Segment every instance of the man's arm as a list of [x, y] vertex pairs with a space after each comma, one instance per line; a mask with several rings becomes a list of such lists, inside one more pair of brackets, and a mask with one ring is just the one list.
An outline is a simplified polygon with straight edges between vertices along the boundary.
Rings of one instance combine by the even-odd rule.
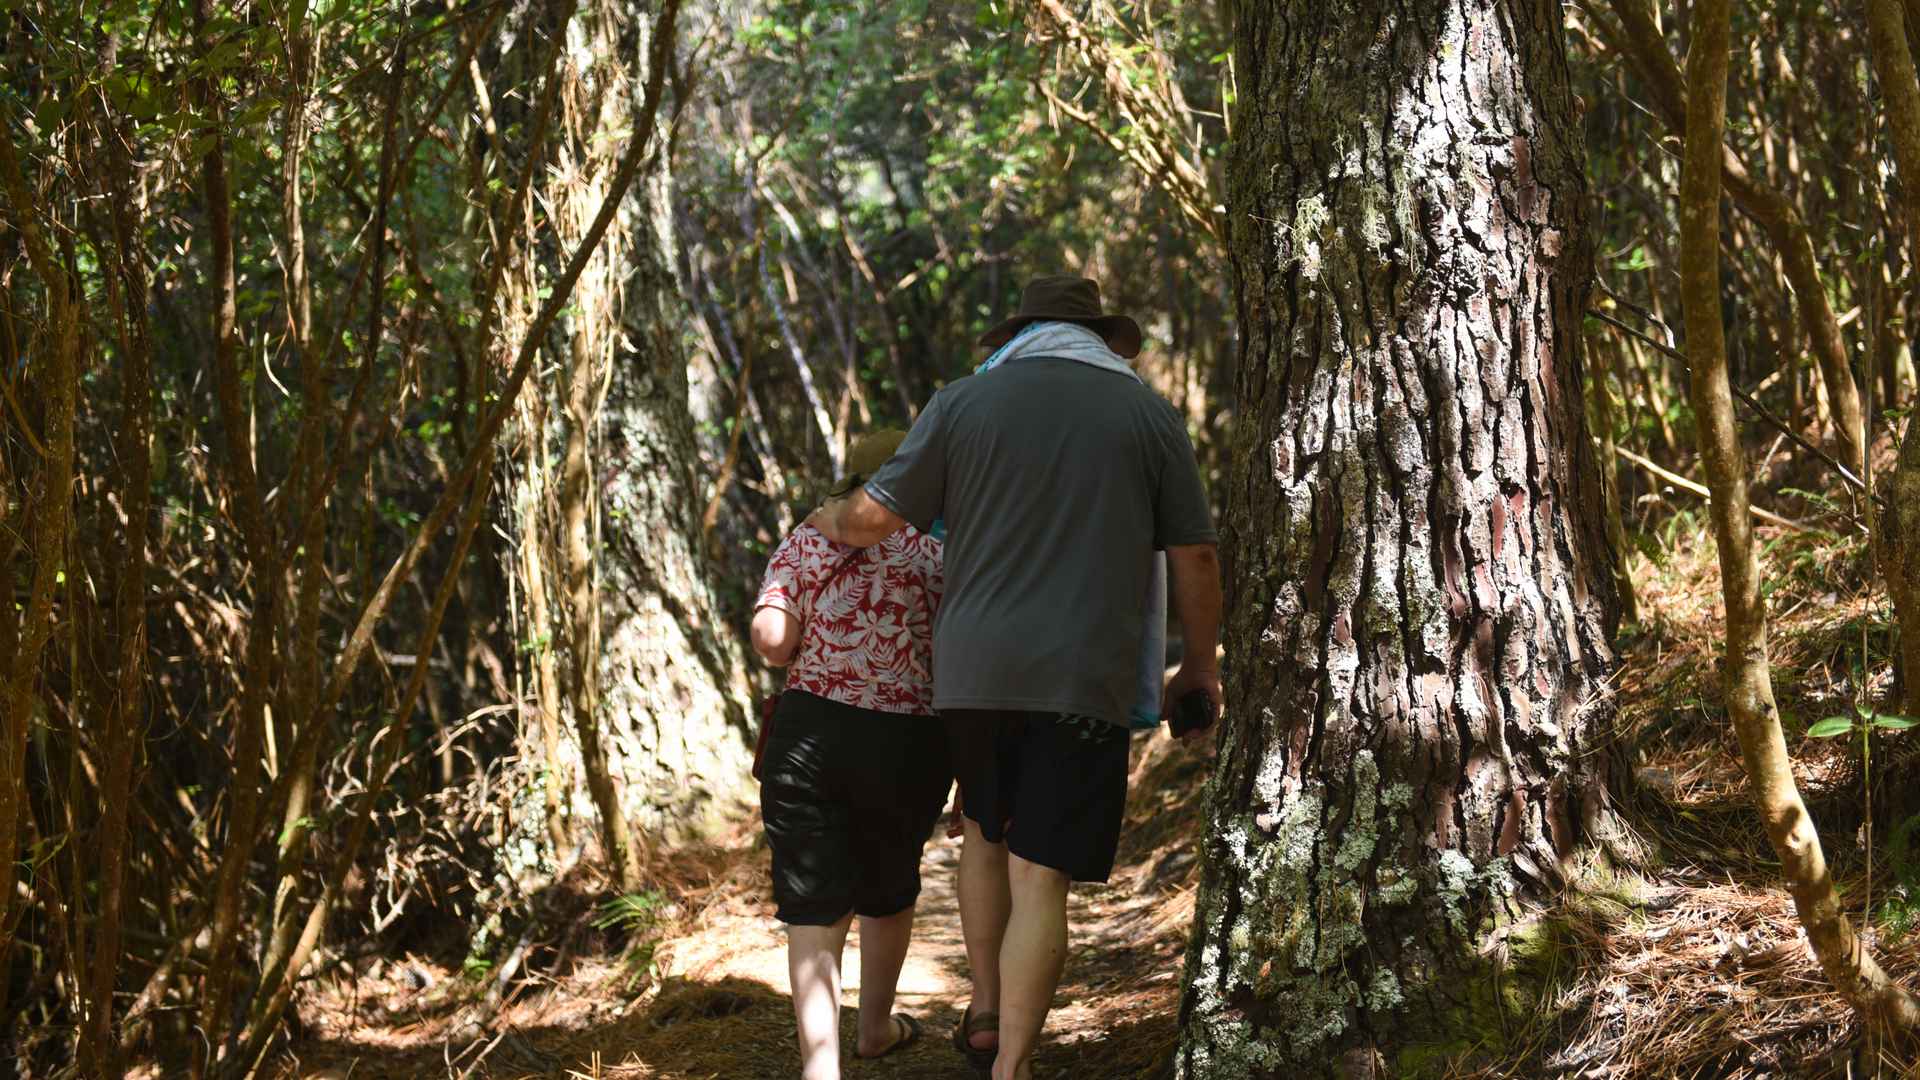
[[802, 625], [793, 614], [780, 608], [768, 606], [759, 608], [754, 614], [750, 634], [752, 647], [772, 667], [783, 667], [790, 663], [800, 646]]
[[[1162, 712], [1168, 715], [1172, 706], [1193, 689], [1205, 689], [1217, 716], [1224, 703], [1218, 668], [1217, 651], [1223, 602], [1217, 546], [1212, 543], [1170, 546], [1166, 549], [1174, 610], [1182, 627], [1184, 643], [1182, 664], [1166, 688]], [[1199, 731], [1185, 737], [1198, 738]]]
[[806, 520], [834, 542], [860, 548], [867, 547], [880, 542], [907, 524], [906, 520], [873, 498], [862, 488], [856, 488], [849, 495], [828, 501]]

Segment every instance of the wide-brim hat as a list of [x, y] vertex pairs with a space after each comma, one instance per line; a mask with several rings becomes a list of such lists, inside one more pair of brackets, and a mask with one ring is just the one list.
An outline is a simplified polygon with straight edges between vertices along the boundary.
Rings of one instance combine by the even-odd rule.
[[1143, 335], [1136, 321], [1125, 314], [1108, 314], [1103, 311], [1097, 281], [1070, 275], [1050, 275], [1035, 279], [1026, 286], [1018, 312], [986, 332], [977, 340], [982, 347], [999, 348], [1030, 323], [1041, 321], [1065, 321], [1087, 326], [1101, 335], [1117, 355], [1130, 359], [1138, 355], [1143, 343]]
[[829, 490], [828, 497], [838, 497], [863, 484], [890, 459], [906, 436], [907, 432], [897, 429], [878, 429], [857, 437], [849, 447], [843, 475]]

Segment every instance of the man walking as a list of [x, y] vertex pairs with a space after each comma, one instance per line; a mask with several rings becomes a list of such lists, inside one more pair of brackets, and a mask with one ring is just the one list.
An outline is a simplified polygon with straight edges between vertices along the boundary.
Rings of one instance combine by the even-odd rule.
[[944, 518], [947, 591], [934, 636], [934, 703], [945, 719], [966, 818], [958, 892], [974, 992], [954, 1041], [979, 1066], [991, 1061], [994, 1080], [1028, 1080], [1030, 1060], [1062, 971], [1067, 943], [1065, 906], [1069, 881], [1105, 881], [1112, 869], [1126, 795], [1129, 710], [1138, 695], [1137, 670], [1155, 549], [1166, 550], [1175, 612], [1184, 628], [1185, 658], [1165, 694], [1170, 703], [1199, 689], [1216, 712], [1222, 700], [1216, 658], [1221, 596], [1215, 534], [1190, 443], [1178, 414], [1126, 365], [1143, 340], [1134, 319], [1103, 313], [1096, 282], [1059, 276], [1037, 279], [1026, 288], [1019, 312], [979, 339], [996, 351], [976, 376], [959, 380], [937, 392], [893, 458], [860, 490], [817, 511], [812, 523], [836, 542], [869, 546], [909, 523], [924, 532]]

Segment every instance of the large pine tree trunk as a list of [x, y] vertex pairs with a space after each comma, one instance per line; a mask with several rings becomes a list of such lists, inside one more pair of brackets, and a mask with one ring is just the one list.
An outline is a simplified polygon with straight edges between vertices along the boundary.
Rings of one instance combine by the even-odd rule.
[[[566, 715], [573, 736], [548, 768], [582, 782], [567, 801], [580, 815], [592, 814], [616, 879], [629, 891], [642, 886], [634, 830], [674, 837], [711, 832], [746, 793], [746, 693], [740, 651], [718, 611], [701, 553], [697, 516], [702, 494], [689, 405], [688, 359], [683, 342], [692, 322], [674, 275], [668, 163], [660, 151], [634, 183], [608, 237], [579, 282], [570, 312], [554, 337], [557, 377], [526, 392], [544, 397], [521, 415], [545, 430], [529, 433], [529, 458], [514, 499], [523, 557], [518, 563], [533, 625], [550, 624], [555, 641], [541, 641], [531, 689], [537, 689], [540, 744], [552, 757], [554, 712]], [[566, 71], [560, 109], [562, 139], [542, 197], [563, 250], [588, 226], [628, 138], [640, 100], [635, 72], [645, 72], [660, 20], [652, 3], [606, 0], [581, 5], [565, 32], [605, 62]], [[566, 657], [564, 694], [554, 695], [553, 647]], [[664, 145], [671, 116], [664, 108], [657, 116], [656, 142]]]
[[711, 832], [751, 791], [744, 659], [737, 639], [722, 618], [702, 552], [699, 514], [704, 495], [689, 407], [688, 333], [693, 319], [673, 276], [673, 232], [664, 168], [636, 188], [623, 320], [624, 346], [615, 359], [607, 404], [597, 528], [603, 557], [600, 588], [602, 710], [627, 790], [628, 809], [637, 827], [666, 834]]
[[1206, 867], [1189, 959], [1176, 1071], [1184, 1077], [1418, 1076], [1498, 1030], [1508, 993], [1494, 982], [1501, 958], [1526, 952], [1525, 900], [1561, 883], [1577, 850], [1603, 834], [1612, 601], [1604, 523], [1582, 402], [1581, 320], [1590, 274], [1581, 143], [1555, 0], [1464, 0], [1412, 6], [1375, 0], [1261, 1], [1241, 4], [1236, 46], [1241, 95], [1230, 177], [1230, 245], [1239, 291], [1238, 423], [1223, 534], [1228, 563], [1228, 721], [1209, 797]]

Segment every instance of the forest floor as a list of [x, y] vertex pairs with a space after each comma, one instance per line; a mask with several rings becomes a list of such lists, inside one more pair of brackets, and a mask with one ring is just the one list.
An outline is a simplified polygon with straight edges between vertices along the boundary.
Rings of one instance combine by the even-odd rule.
[[[1901, 1076], [1870, 1044], [1809, 956], [1769, 848], [1746, 799], [1736, 746], [1720, 703], [1714, 656], [1722, 637], [1714, 549], [1697, 508], [1684, 508], [1642, 531], [1648, 542], [1633, 558], [1643, 619], [1623, 635], [1618, 714], [1634, 748], [1620, 818], [1647, 853], [1638, 865], [1593, 869], [1542, 913], [1548, 994], [1495, 1019], [1488, 1041], [1458, 1058], [1455, 1077], [1713, 1078]], [[770, 1078], [797, 1076], [782, 935], [766, 893], [766, 852], [749, 822], [728, 843], [653, 857], [664, 900], [655, 923], [624, 930], [594, 925], [607, 887], [582, 867], [556, 886], [546, 943], [530, 948], [496, 1009], [478, 1003], [489, 980], [420, 956], [365, 961], [315, 980], [300, 1007], [302, 1035], [278, 1065], [277, 1078], [463, 1077]], [[1801, 782], [1855, 919], [1871, 897], [1873, 950], [1909, 987], [1920, 985], [1920, 935], [1908, 935], [1907, 890], [1920, 894], [1901, 823], [1920, 810], [1920, 730], [1877, 739], [1880, 838], [1861, 829], [1864, 789], [1857, 745], [1802, 737], [1809, 722], [1889, 695], [1887, 602], [1871, 585], [1865, 544], [1816, 533], [1766, 533], [1776, 679]], [[1193, 907], [1199, 795], [1208, 755], [1158, 736], [1137, 740], [1129, 820], [1113, 883], [1074, 891], [1070, 959], [1035, 1075], [1056, 1078], [1155, 1077], [1173, 1045], [1184, 945]], [[952, 883], [958, 843], [938, 836], [928, 848], [919, 921], [898, 1004], [926, 1022], [922, 1044], [878, 1062], [848, 1061], [847, 1077], [933, 1078], [968, 1075], [944, 1039], [965, 1001], [966, 980]], [[852, 1047], [858, 937], [849, 942], [843, 1045]]]
[[[483, 1027], [475, 1027], [481, 981], [421, 956], [374, 961], [319, 979], [300, 1007], [304, 1034], [273, 1074], [285, 1080], [400, 1077], [573, 1077], [771, 1080], [799, 1075], [782, 930], [767, 891], [767, 855], [754, 820], [720, 846], [662, 856], [655, 862], [666, 900], [661, 921], [639, 932], [640, 949], [622, 949], [617, 934], [596, 932], [594, 899], [608, 888], [583, 867], [561, 884], [569, 895], [547, 906], [572, 913], [556, 942], [529, 953], [521, 982]], [[1149, 1074], [1173, 1047], [1184, 946], [1193, 911], [1194, 845], [1207, 752], [1175, 743], [1163, 734], [1136, 740], [1127, 831], [1111, 883], [1074, 887], [1070, 915], [1073, 932], [1066, 972], [1037, 1065], [1045, 1076], [1123, 1077]], [[899, 983], [897, 1008], [921, 1019], [926, 1033], [916, 1046], [874, 1062], [844, 1060], [845, 1076], [921, 1080], [972, 1075], [945, 1041], [967, 999], [967, 982], [954, 885], [959, 846], [941, 830], [927, 848], [913, 947]], [[843, 1045], [851, 1052], [859, 984], [858, 932], [844, 958]]]

